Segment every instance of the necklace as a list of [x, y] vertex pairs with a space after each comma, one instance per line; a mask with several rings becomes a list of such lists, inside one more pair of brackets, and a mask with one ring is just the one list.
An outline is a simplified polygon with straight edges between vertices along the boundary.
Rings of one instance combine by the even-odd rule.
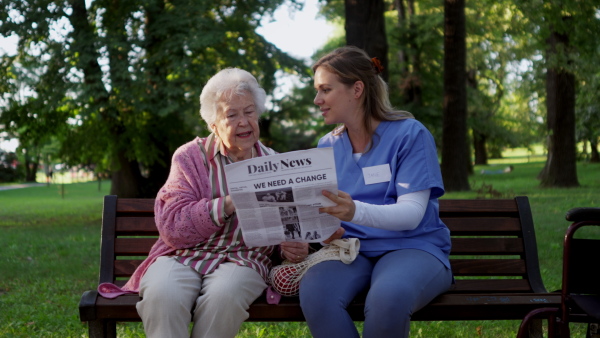
[[[228, 154], [227, 156], [231, 162], [237, 162], [239, 159], [232, 154]], [[256, 151], [254, 145], [253, 145], [251, 149], [251, 158], [257, 157], [256, 156]]]

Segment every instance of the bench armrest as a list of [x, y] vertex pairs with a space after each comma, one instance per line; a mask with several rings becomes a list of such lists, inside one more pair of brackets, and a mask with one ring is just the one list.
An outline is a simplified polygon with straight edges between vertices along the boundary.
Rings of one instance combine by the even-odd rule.
[[600, 222], [600, 208], [584, 207], [576, 208], [571, 209], [567, 212], [565, 217], [567, 221], [573, 222], [590, 221], [596, 221]]
[[81, 321], [84, 322], [96, 320], [97, 316], [96, 315], [96, 308], [95, 303], [99, 293], [95, 290], [90, 290], [84, 292], [80, 300], [79, 306], [80, 318]]

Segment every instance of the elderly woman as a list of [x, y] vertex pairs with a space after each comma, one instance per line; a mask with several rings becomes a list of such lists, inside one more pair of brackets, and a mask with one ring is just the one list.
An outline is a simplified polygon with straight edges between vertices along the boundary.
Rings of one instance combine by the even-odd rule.
[[[169, 178], [158, 194], [155, 203], [156, 223], [161, 236], [153, 247], [147, 260], [142, 263], [128, 283], [120, 292], [138, 292], [143, 299], [136, 305], [148, 337], [189, 337], [188, 324], [193, 321], [192, 337], [234, 337], [248, 315], [247, 308], [267, 288], [266, 281], [271, 264], [270, 257], [275, 247], [246, 247], [231, 199], [227, 192], [227, 182], [224, 172], [225, 164], [276, 153], [259, 141], [258, 117], [265, 109], [265, 92], [249, 72], [232, 68], [220, 71], [208, 81], [200, 96], [201, 114], [212, 132], [208, 137], [196, 139], [180, 147], [174, 154]], [[300, 261], [308, 255], [308, 246], [304, 243], [280, 243], [281, 255], [291, 261]], [[104, 292], [104, 296], [110, 296], [110, 292]]]

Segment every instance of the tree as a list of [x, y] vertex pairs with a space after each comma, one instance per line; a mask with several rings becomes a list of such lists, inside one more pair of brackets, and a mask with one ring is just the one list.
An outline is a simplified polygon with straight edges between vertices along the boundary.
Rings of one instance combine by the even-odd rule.
[[384, 13], [384, 0], [345, 0], [345, 21], [346, 41], [347, 45], [352, 45], [363, 49], [372, 57], [378, 57], [382, 63], [384, 68], [382, 76], [387, 82], [388, 76], [388, 45], [386, 35]]
[[470, 190], [468, 179], [469, 163], [467, 136], [467, 105], [466, 82], [466, 51], [465, 4], [464, 0], [444, 0], [445, 21], [444, 28], [444, 91], [443, 114], [442, 155], [441, 169], [445, 187], [447, 191], [461, 191]]
[[586, 152], [585, 145], [589, 142], [590, 148], [589, 162], [593, 163], [600, 163], [600, 156], [598, 146], [600, 135], [600, 106], [598, 103], [594, 103], [578, 109], [576, 114], [578, 127], [577, 131], [579, 135], [577, 139], [584, 143], [584, 156]]
[[[584, 76], [579, 88], [576, 106], [576, 118], [577, 124], [576, 129], [577, 135], [576, 139], [586, 145], [588, 142], [590, 146], [590, 152], [589, 161], [593, 163], [600, 163], [600, 155], [598, 149], [598, 145], [600, 138], [600, 104], [597, 99], [597, 93], [600, 92], [600, 73], [595, 69], [591, 69]], [[583, 153], [585, 154], [586, 150], [584, 145]]]
[[[39, 56], [34, 54], [23, 54], [16, 57], [5, 57], [4, 62], [8, 63], [2, 77], [5, 89], [4, 110], [0, 115], [0, 124], [9, 137], [19, 139], [19, 145], [17, 152], [22, 160], [25, 172], [25, 180], [29, 182], [35, 182], [43, 147], [50, 142], [54, 133], [60, 133], [64, 128], [64, 122], [68, 116], [64, 108], [67, 88], [64, 84], [61, 69], [65, 66], [60, 57], [62, 50], [55, 44], [50, 44], [47, 49], [48, 56], [56, 56], [43, 63], [39, 60]], [[27, 95], [28, 90], [34, 92], [36, 96]]]
[[391, 12], [387, 15], [390, 58], [390, 77], [389, 81], [390, 99], [393, 105], [413, 113], [418, 120], [425, 124], [432, 133], [441, 151], [443, 86], [443, 64], [439, 61], [443, 59], [444, 49], [444, 39], [443, 32], [444, 16], [442, 3], [437, 1], [396, 0], [393, 5], [397, 13]]
[[[306, 68], [301, 62], [287, 56], [255, 32], [261, 18], [272, 13], [284, 0], [262, 0], [231, 3], [224, 0], [195, 1], [191, 0], [166, 1], [160, 0], [95, 0], [90, 4], [84, 0], [71, 0], [60, 2], [45, 0], [14, 1], [0, 0], [0, 34], [5, 36], [15, 34], [19, 36], [19, 55], [7, 66], [15, 68], [23, 67], [18, 61], [28, 55], [37, 55], [36, 72], [48, 75], [48, 88], [65, 88], [61, 97], [51, 97], [29, 86], [38, 102], [56, 102], [55, 110], [39, 113], [59, 117], [61, 128], [55, 136], [61, 142], [60, 157], [68, 164], [93, 164], [99, 170], [110, 169], [112, 173], [111, 193], [124, 197], [154, 196], [168, 174], [171, 155], [176, 148], [196, 135], [204, 135], [208, 132], [199, 119], [198, 97], [203, 86], [210, 76], [225, 67], [240, 67], [252, 72], [268, 92], [274, 88], [276, 69], [305, 74]], [[48, 64], [63, 64], [51, 73]], [[51, 53], [52, 46], [57, 46], [59, 52]], [[2, 83], [12, 82], [4, 77]]]
[[8, 153], [0, 149], [0, 183], [15, 182], [24, 178], [22, 167], [18, 165], [18, 159], [17, 155], [13, 152]]
[[545, 93], [539, 93], [539, 98], [545, 98], [547, 113], [546, 119], [548, 139], [548, 158], [545, 166], [539, 176], [542, 186], [551, 187], [561, 187], [578, 186], [576, 171], [575, 126], [575, 107], [578, 85], [590, 70], [595, 68], [599, 43], [596, 39], [590, 38], [590, 32], [600, 31], [600, 20], [596, 2], [570, 0], [540, 1], [525, 1], [517, 0], [517, 5], [527, 18], [531, 25], [526, 29], [534, 33], [530, 44], [546, 57], [533, 64], [537, 67], [544, 68], [546, 75]]
[[[511, 132], [509, 119], [516, 114], [507, 114], [516, 107], [508, 108], [509, 98], [512, 94], [513, 88], [508, 80], [515, 75], [514, 69], [519, 67], [511, 67], [520, 51], [520, 41], [526, 33], [520, 28], [520, 20], [514, 20], [521, 15], [512, 1], [484, 1], [468, 2], [467, 13], [467, 74], [468, 126], [471, 131], [474, 160], [475, 165], [486, 165], [489, 157], [500, 156], [500, 149], [505, 146], [519, 146], [523, 138], [514, 135], [530, 134], [525, 131]], [[527, 125], [524, 120], [522, 125]]]
[[[548, 140], [548, 157], [544, 168], [539, 176], [542, 186], [549, 187], [570, 187], [579, 186], [576, 168], [575, 121], [575, 76], [571, 71], [558, 65], [551, 65], [547, 70], [546, 86], [547, 90], [546, 104], [547, 108], [547, 124], [549, 133]], [[566, 32], [562, 34], [552, 29], [548, 42], [548, 53], [547, 58], [549, 62], [558, 54], [560, 50], [564, 51], [569, 48], [569, 38]]]
[[419, 108], [423, 102], [422, 95], [421, 62], [422, 46], [418, 42], [424, 35], [419, 35], [417, 22], [418, 18], [415, 5], [414, 0], [407, 0], [405, 5], [404, 0], [395, 0], [394, 5], [397, 11], [397, 21], [399, 40], [401, 45], [397, 54], [401, 77], [401, 83], [399, 86], [403, 92], [403, 96], [407, 105]]

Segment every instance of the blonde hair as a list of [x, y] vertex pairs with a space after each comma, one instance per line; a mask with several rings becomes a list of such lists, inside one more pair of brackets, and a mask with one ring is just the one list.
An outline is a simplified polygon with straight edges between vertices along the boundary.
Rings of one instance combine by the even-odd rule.
[[228, 101], [235, 95], [251, 94], [259, 117], [266, 109], [265, 103], [266, 101], [266, 93], [264, 89], [260, 87], [255, 77], [247, 71], [237, 68], [227, 68], [220, 71], [211, 78], [204, 87], [200, 96], [200, 115], [207, 124], [209, 129], [216, 121], [218, 110], [218, 103], [222, 101]]
[[[390, 121], [414, 118], [414, 116], [409, 112], [393, 108], [389, 99], [388, 87], [384, 80], [378, 75], [379, 71], [375, 66], [372, 60], [364, 50], [354, 46], [344, 46], [336, 49], [319, 59], [312, 67], [313, 73], [321, 67], [337, 76], [339, 81], [347, 86], [351, 86], [358, 81], [364, 82], [364, 94], [362, 97], [362, 107], [364, 111], [363, 126], [369, 133], [372, 133], [371, 122], [371, 118], [380, 121]], [[336, 134], [342, 133], [345, 128], [342, 124], [333, 132]]]

